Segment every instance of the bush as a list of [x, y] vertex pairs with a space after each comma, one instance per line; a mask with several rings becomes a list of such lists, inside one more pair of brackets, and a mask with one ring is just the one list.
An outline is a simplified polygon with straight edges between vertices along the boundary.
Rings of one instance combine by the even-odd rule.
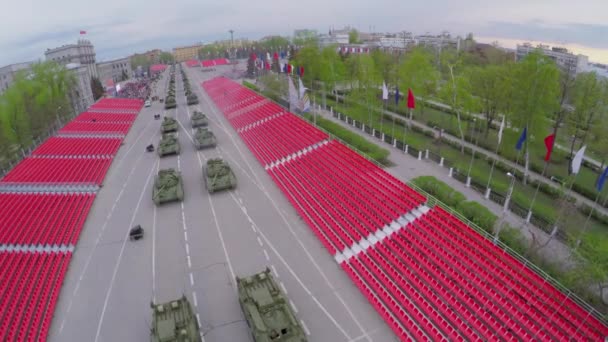
[[[390, 151], [368, 141], [357, 133], [351, 131], [341, 126], [341, 125], [322, 118], [316, 117], [317, 125], [324, 129], [358, 150], [366, 154], [371, 158], [384, 165], [388, 165], [388, 158]], [[308, 120], [312, 120], [312, 116], [308, 115], [306, 116]]]
[[259, 88], [255, 85], [247, 81], [244, 81], [242, 82], [243, 86], [244, 86], [257, 92], [259, 92]]
[[525, 239], [519, 230], [510, 226], [507, 224], [505, 224], [505, 228], [504, 226], [499, 233], [499, 240], [501, 241], [519, 254], [524, 254], [527, 250], [527, 243]]
[[461, 193], [455, 190], [446, 184], [438, 180], [432, 176], [421, 176], [412, 180], [412, 184], [413, 183], [434, 197], [438, 199], [442, 202], [451, 207], [456, 208], [459, 203], [466, 201], [466, 197]]
[[472, 201], [466, 202], [461, 202], [457, 209], [461, 214], [467, 218], [487, 232], [492, 233], [495, 224], [498, 218], [497, 216], [484, 206], [476, 202]]

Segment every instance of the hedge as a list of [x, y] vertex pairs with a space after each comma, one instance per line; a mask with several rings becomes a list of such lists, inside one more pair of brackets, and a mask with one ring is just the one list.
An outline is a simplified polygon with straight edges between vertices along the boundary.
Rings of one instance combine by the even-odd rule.
[[257, 92], [259, 92], [260, 91], [258, 87], [255, 85], [247, 81], [244, 81], [242, 82], [243, 86], [244, 86]]
[[[389, 164], [388, 158], [390, 151], [379, 146], [369, 141], [362, 137], [357, 133], [353, 132], [339, 124], [317, 116], [316, 121], [318, 126], [347, 143], [347, 144], [364, 153], [379, 163], [385, 165]], [[314, 120], [311, 115], [307, 114], [305, 117], [310, 121]]]
[[440, 201], [454, 209], [469, 220], [483, 229], [487, 232], [492, 233], [498, 217], [488, 209], [482, 205], [474, 201], [466, 201], [466, 197], [461, 193], [455, 190], [447, 184], [432, 176], [421, 176], [412, 180], [413, 183]]

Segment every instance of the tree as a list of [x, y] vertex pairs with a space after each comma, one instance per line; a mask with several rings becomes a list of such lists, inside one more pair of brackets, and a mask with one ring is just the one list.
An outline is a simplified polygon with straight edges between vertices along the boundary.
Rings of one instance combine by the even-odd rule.
[[359, 42], [359, 34], [357, 30], [356, 29], [352, 29], [349, 33], [349, 44], [358, 44]]
[[260, 43], [260, 47], [266, 51], [270, 51], [271, 56], [273, 52], [282, 51], [280, 50], [286, 49], [289, 44], [289, 40], [287, 38], [279, 36], [273, 36], [269, 38]]
[[575, 79], [573, 99], [574, 110], [569, 117], [569, 132], [573, 137], [571, 145], [571, 154], [572, 156], [576, 140], [580, 137], [582, 146], [586, 141], [592, 126], [596, 123], [599, 117], [602, 106], [603, 85], [594, 72], [579, 73]]
[[159, 59], [161, 64], [172, 64], [174, 61], [174, 56], [170, 52], [166, 52], [164, 51], [160, 53]]
[[528, 136], [534, 135], [543, 136], [546, 132], [546, 118], [548, 114], [554, 113], [559, 104], [558, 100], [559, 84], [559, 71], [553, 60], [536, 51], [527, 55], [523, 60], [516, 64], [514, 69], [513, 98], [511, 116], [510, 120], [513, 126], [520, 127], [528, 127]]
[[398, 75], [396, 72], [397, 67], [396, 60], [394, 57], [378, 49], [371, 52], [371, 56], [375, 64], [375, 68], [379, 74], [380, 78], [387, 83], [387, 86], [396, 85], [398, 80]]
[[91, 80], [91, 88], [93, 95], [95, 101], [102, 97], [105, 91], [101, 82], [98, 77], [92, 77]]
[[[399, 86], [403, 93], [410, 87], [417, 98], [427, 99], [436, 92], [438, 82], [440, 75], [432, 63], [432, 56], [425, 50], [421, 48], [417, 48], [407, 55], [399, 67]], [[418, 105], [424, 113], [425, 102], [419, 100]]]
[[488, 134], [492, 123], [497, 117], [499, 113], [505, 113], [509, 111], [511, 98], [512, 84], [512, 68], [510, 64], [504, 64], [502, 65], [489, 65], [485, 67], [473, 67], [468, 70], [469, 77], [473, 92], [480, 100], [481, 110], [486, 119], [486, 137]]
[[580, 243], [580, 247], [576, 249], [575, 255], [579, 256], [579, 267], [574, 268], [578, 270], [577, 279], [583, 288], [586, 289], [590, 283], [596, 285], [598, 289], [601, 298], [603, 298], [603, 294], [608, 286], [607, 280], [608, 278], [608, 240], [602, 233], [594, 232], [586, 232], [582, 237]]

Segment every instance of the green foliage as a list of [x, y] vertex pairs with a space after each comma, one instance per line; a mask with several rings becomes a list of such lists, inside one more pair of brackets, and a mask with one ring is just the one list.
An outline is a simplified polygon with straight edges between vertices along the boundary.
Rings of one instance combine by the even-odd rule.
[[489, 233], [493, 232], [493, 229], [498, 217], [492, 213], [489, 209], [478, 203], [473, 201], [466, 201], [466, 197], [461, 193], [455, 190], [445, 183], [432, 176], [421, 176], [410, 181], [440, 201], [457, 211], [465, 217]]
[[591, 128], [596, 124], [601, 117], [599, 112], [604, 109], [604, 104], [602, 100], [603, 90], [603, 85], [596, 73], [592, 72], [578, 74], [575, 81], [573, 99], [574, 111], [568, 117], [568, 134], [575, 137], [571, 145], [573, 149], [576, 141], [580, 137], [581, 145], [585, 144]]
[[259, 92], [259, 88], [255, 85], [247, 81], [244, 81], [242, 82], [243, 86], [244, 86], [257, 92]]
[[[415, 95], [420, 98], [428, 98], [436, 93], [440, 75], [436, 68], [432, 63], [432, 56], [424, 49], [418, 48], [407, 54], [399, 68], [399, 85], [402, 93], [406, 94], [407, 89], [411, 88]], [[425, 103], [418, 101], [419, 106], [425, 107]]]
[[359, 34], [357, 30], [356, 29], [352, 29], [349, 33], [349, 44], [358, 44], [359, 42]]
[[103, 96], [103, 95], [105, 91], [101, 82], [98, 77], [92, 77], [91, 80], [91, 88], [93, 95], [94, 100], [96, 101]]
[[[347, 144], [364, 153], [381, 164], [386, 165], [390, 162], [387, 159], [390, 153], [387, 149], [382, 148], [375, 144], [368, 141], [360, 135], [345, 128], [340, 125], [329, 120], [317, 117], [316, 119], [317, 125], [329, 132], [343, 141]], [[308, 120], [312, 120], [312, 116], [307, 115]]]
[[[15, 77], [14, 82], [0, 98], [0, 142], [4, 147], [1, 152], [8, 154], [12, 152], [7, 146], [15, 146], [17, 150], [21, 148], [29, 148], [34, 140], [47, 133], [51, 126], [55, 124], [57, 120], [64, 120], [71, 115], [71, 106], [68, 100], [68, 95], [71, 91], [75, 83], [74, 75], [62, 66], [50, 61], [32, 65], [31, 71], [20, 71]], [[7, 155], [0, 155], [0, 159], [7, 157], [12, 157]]]
[[280, 49], [284, 49], [285, 48], [289, 45], [289, 41], [286, 37], [278, 36], [273, 36], [268, 39], [267, 39], [262, 42], [260, 42], [260, 47], [265, 50], [270, 51], [272, 58], [272, 54]]
[[174, 57], [172, 53], [164, 51], [163, 50], [160, 54], [159, 59], [161, 64], [172, 64], [174, 61]]

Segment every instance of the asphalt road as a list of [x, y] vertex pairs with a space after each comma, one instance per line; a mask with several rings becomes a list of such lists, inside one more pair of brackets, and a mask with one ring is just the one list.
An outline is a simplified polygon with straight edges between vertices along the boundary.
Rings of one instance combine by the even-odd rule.
[[[203, 74], [199, 68], [186, 68], [192, 88], [199, 95], [200, 105], [186, 107], [180, 72], [176, 71], [178, 108], [165, 113], [177, 117], [180, 123], [179, 136], [182, 154], [159, 159], [156, 153], [145, 153], [145, 146], [151, 143], [157, 145], [160, 138], [160, 121], [153, 120], [153, 114], [165, 112], [157, 101], [150, 107], [142, 110], [115, 159], [90, 213], [73, 256], [59, 299], [49, 336], [49, 341], [148, 341], [151, 321], [150, 301], [166, 301], [185, 294], [193, 305], [206, 342], [252, 341], [238, 303], [234, 275], [248, 275], [270, 267], [295, 308], [297, 316], [310, 334], [309, 341], [395, 341], [396, 337], [296, 213], [223, 116], [213, 105], [200, 86], [203, 80], [231, 71], [233, 66], [224, 66]], [[185, 201], [169, 203], [156, 208], [151, 199], [153, 177], [159, 168], [174, 167], [182, 172], [185, 189]], [[230, 163], [238, 179], [237, 190], [208, 194], [204, 187], [201, 168], [206, 159], [220, 156]], [[196, 109], [202, 110], [210, 118], [210, 127], [218, 139], [217, 148], [196, 151], [192, 145], [189, 115]], [[139, 223], [145, 230], [145, 238], [134, 243], [127, 239], [128, 229]], [[164, 87], [169, 75], [167, 71], [159, 87]]]

